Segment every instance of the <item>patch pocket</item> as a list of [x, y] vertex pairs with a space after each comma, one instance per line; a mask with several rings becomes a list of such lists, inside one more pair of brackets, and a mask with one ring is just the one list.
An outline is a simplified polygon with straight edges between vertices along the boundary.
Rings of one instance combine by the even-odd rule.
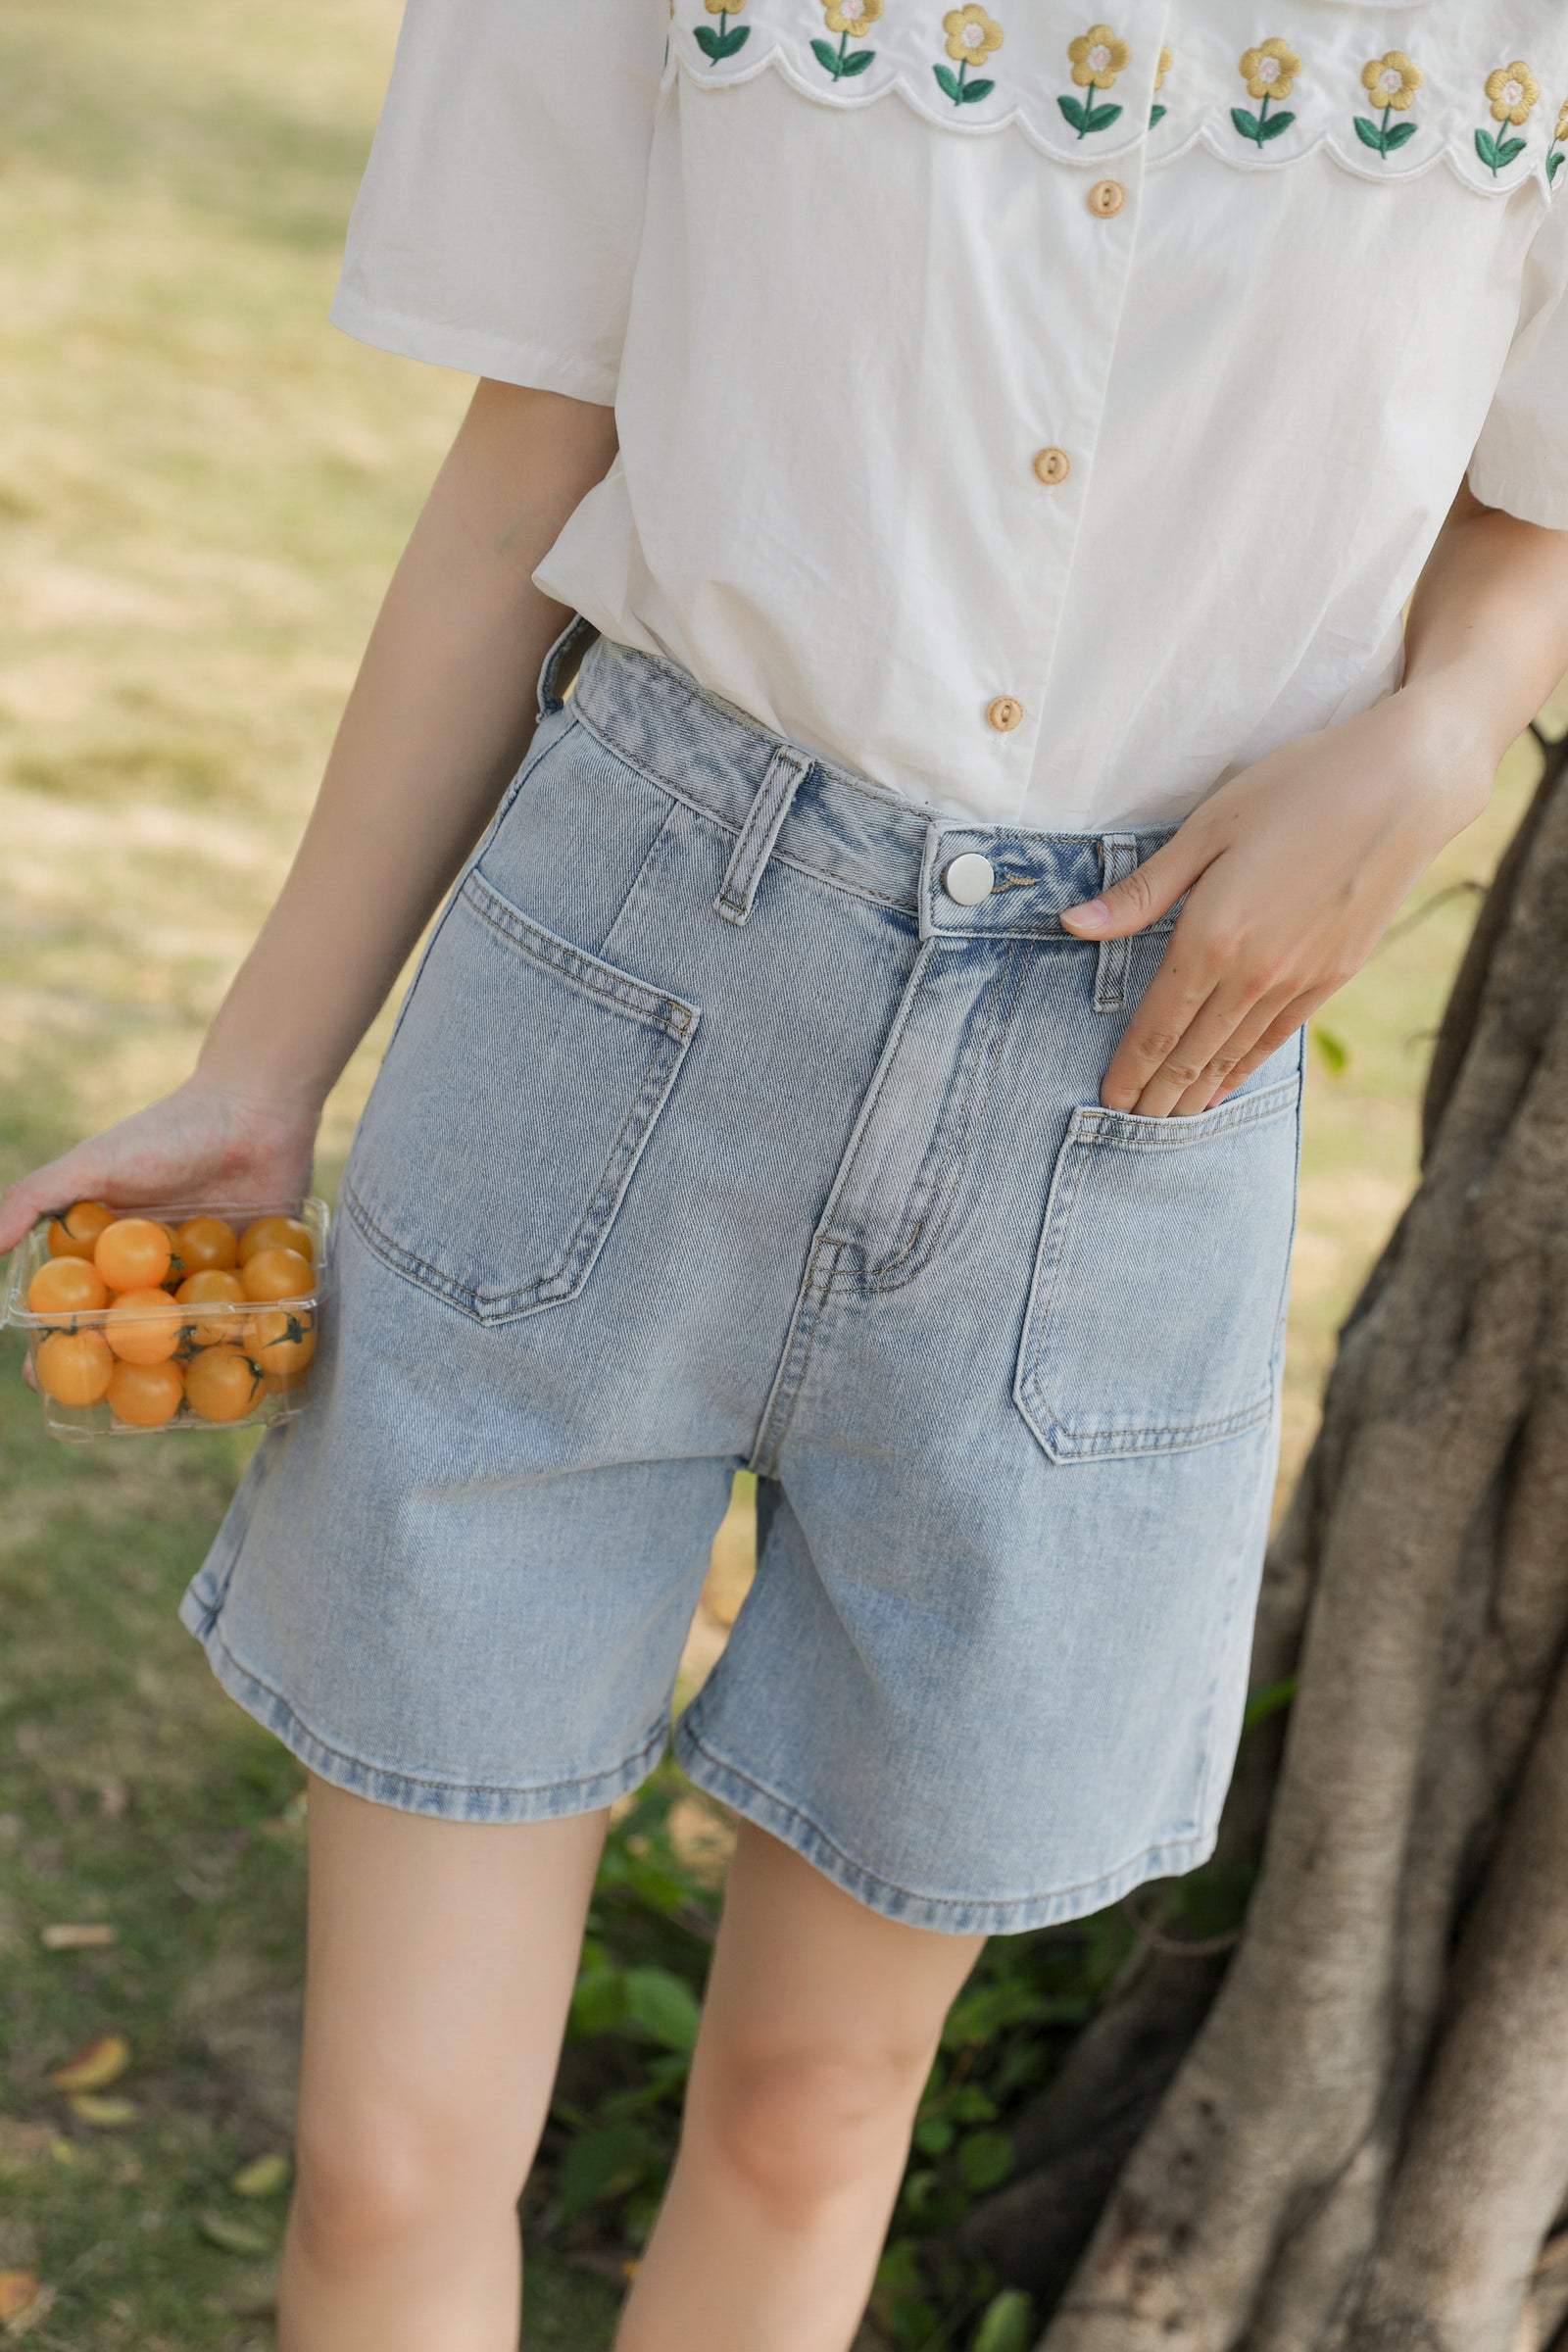
[[1037, 1257], [1014, 1386], [1015, 1402], [1049, 1456], [1061, 1463], [1190, 1449], [1235, 1436], [1269, 1419], [1298, 1195], [1299, 1066], [1293, 1076], [1193, 1116], [1157, 1118], [1092, 1105], [1075, 1108], [1054, 1170]]
[[471, 869], [433, 939], [360, 1124], [342, 1185], [343, 1206], [369, 1247], [395, 1269], [486, 1324], [513, 1319], [566, 1300], [580, 1292], [612, 1226], [696, 1030], [699, 1008], [638, 980], [531, 921]]

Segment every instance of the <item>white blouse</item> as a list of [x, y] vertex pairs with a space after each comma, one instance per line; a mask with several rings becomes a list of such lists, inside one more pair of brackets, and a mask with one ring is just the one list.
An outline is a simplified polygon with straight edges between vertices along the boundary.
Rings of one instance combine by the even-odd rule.
[[351, 228], [333, 318], [355, 336], [410, 356], [616, 406], [620, 455], [576, 510], [535, 575], [542, 587], [622, 642], [669, 657], [764, 723], [893, 787], [1025, 825], [1083, 830], [1173, 820], [1280, 741], [1362, 710], [1399, 681], [1402, 608], [1465, 472], [1482, 501], [1568, 530], [1568, 5], [1547, 0], [1115, 0], [1111, 23], [1055, 0], [409, 0], [390, 89]]

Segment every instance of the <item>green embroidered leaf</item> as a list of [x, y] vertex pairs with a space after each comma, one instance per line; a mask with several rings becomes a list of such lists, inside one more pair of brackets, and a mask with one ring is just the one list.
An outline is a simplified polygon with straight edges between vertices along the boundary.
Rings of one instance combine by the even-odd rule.
[[718, 34], [709, 26], [694, 27], [693, 36], [698, 46], [709, 59], [710, 63], [715, 62], [720, 52]]
[[1260, 123], [1260, 143], [1271, 140], [1279, 136], [1294, 123], [1296, 117], [1294, 113], [1286, 112], [1269, 117]]
[[1107, 127], [1118, 118], [1123, 110], [1120, 104], [1113, 103], [1095, 107], [1087, 115], [1085, 124], [1086, 132], [1093, 133]]
[[1497, 148], [1497, 159], [1500, 167], [1505, 167], [1514, 162], [1525, 150], [1528, 142], [1520, 137], [1501, 142]]
[[1564, 161], [1564, 152], [1559, 149], [1554, 149], [1547, 159], [1547, 170], [1548, 181], [1554, 181], [1557, 172]]
[[877, 52], [864, 50], [848, 54], [845, 59], [842, 69], [842, 77], [853, 77], [866, 71], [874, 61]]
[[1482, 127], [1475, 133], [1475, 143], [1480, 159], [1494, 172], [1498, 169], [1499, 160], [1497, 143], [1491, 133]]
[[962, 88], [961, 96], [964, 103], [978, 102], [989, 96], [996, 86], [994, 79], [984, 78], [965, 82]]
[[1402, 147], [1417, 134], [1419, 125], [1412, 122], [1406, 122], [1393, 126], [1387, 134], [1386, 145], [1388, 151], [1393, 152]]
[[1247, 109], [1238, 106], [1231, 109], [1231, 118], [1236, 128], [1243, 135], [1255, 143], [1259, 141], [1259, 120]]
[[933, 69], [935, 76], [944, 93], [956, 104], [958, 98], [959, 86], [956, 77], [950, 69], [938, 63]]
[[1164, 105], [1156, 103], [1152, 109], [1149, 120], [1149, 125], [1152, 129], [1164, 118], [1168, 111]]
[[814, 56], [826, 72], [835, 78], [839, 78], [840, 65], [839, 53], [832, 43], [823, 38], [812, 38], [809, 45]]
[[1082, 134], [1086, 128], [1086, 109], [1080, 101], [1068, 94], [1057, 94], [1057, 104], [1068, 123]]
[[1357, 117], [1354, 121], [1354, 126], [1358, 137], [1364, 145], [1381, 154], [1388, 152], [1384, 134], [1377, 124], [1365, 118]]
[[727, 31], [716, 47], [716, 56], [721, 59], [729, 57], [743, 47], [750, 37], [751, 28], [748, 24]]

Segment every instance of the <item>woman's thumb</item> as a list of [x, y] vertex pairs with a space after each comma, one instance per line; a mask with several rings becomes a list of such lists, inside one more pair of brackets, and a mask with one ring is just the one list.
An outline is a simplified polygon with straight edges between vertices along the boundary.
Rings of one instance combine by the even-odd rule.
[[1062, 911], [1061, 924], [1074, 934], [1096, 938], [1118, 938], [1142, 930], [1167, 912], [1188, 890], [1210, 858], [1179, 834], [1096, 898]]

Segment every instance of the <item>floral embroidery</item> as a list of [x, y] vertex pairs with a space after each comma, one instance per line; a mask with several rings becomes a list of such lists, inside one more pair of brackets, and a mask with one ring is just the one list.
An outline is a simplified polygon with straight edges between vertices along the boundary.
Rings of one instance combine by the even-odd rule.
[[829, 41], [819, 37], [810, 42], [811, 49], [819, 64], [836, 79], [852, 77], [865, 72], [873, 62], [876, 54], [874, 50], [848, 51], [850, 38], [861, 38], [881, 16], [883, 0], [822, 0], [827, 30], [840, 35], [837, 49]]
[[1568, 101], [1565, 101], [1557, 119], [1551, 148], [1546, 160], [1548, 182], [1554, 182], [1557, 172], [1564, 161], [1564, 152], [1568, 145]]
[[1400, 148], [1416, 135], [1419, 125], [1410, 120], [1390, 125], [1394, 112], [1407, 112], [1424, 77], [1422, 72], [1404, 53], [1396, 50], [1366, 64], [1361, 74], [1362, 86], [1382, 109], [1380, 122], [1359, 115], [1353, 118], [1355, 130], [1362, 143], [1385, 157]]
[[[1131, 61], [1130, 46], [1103, 24], [1099, 23], [1067, 44], [1074, 84], [1087, 91], [1108, 91]], [[1097, 105], [1091, 97], [1081, 100], [1065, 93], [1057, 96], [1058, 108], [1080, 137], [1108, 127], [1124, 111], [1119, 103]]]
[[969, 62], [983, 62], [1002, 46], [1004, 38], [1003, 29], [975, 0], [971, 4], [950, 10], [943, 19], [948, 56], [959, 66], [956, 76], [949, 68], [937, 63], [932, 70], [938, 84], [955, 105], [977, 102], [991, 93], [996, 85], [992, 78], [966, 79]]
[[1245, 52], [1238, 67], [1250, 97], [1261, 102], [1257, 116], [1239, 106], [1232, 109], [1232, 122], [1241, 135], [1255, 142], [1259, 148], [1285, 131], [1296, 120], [1294, 113], [1283, 112], [1270, 117], [1268, 111], [1271, 100], [1287, 98], [1301, 68], [1301, 58], [1281, 38], [1275, 36]]
[[732, 30], [727, 28], [727, 18], [744, 7], [747, 0], [704, 0], [708, 11], [718, 17], [718, 30], [704, 25], [694, 28], [694, 40], [712, 66], [732, 55], [745, 45], [750, 36], [751, 26], [741, 25]]
[[[1161, 47], [1154, 84], [1155, 94], [1160, 90], [1173, 62], [1172, 52], [1168, 46]], [[1164, 105], [1156, 102], [1152, 108], [1149, 121], [1152, 129], [1164, 117], [1168, 110]]]
[[[1496, 69], [1487, 78], [1485, 89], [1494, 122], [1522, 127], [1541, 97], [1540, 85], [1527, 63], [1518, 59], [1506, 67]], [[1494, 176], [1525, 151], [1528, 142], [1521, 138], [1501, 138], [1483, 126], [1475, 132], [1475, 145], [1482, 161], [1490, 167]]]

